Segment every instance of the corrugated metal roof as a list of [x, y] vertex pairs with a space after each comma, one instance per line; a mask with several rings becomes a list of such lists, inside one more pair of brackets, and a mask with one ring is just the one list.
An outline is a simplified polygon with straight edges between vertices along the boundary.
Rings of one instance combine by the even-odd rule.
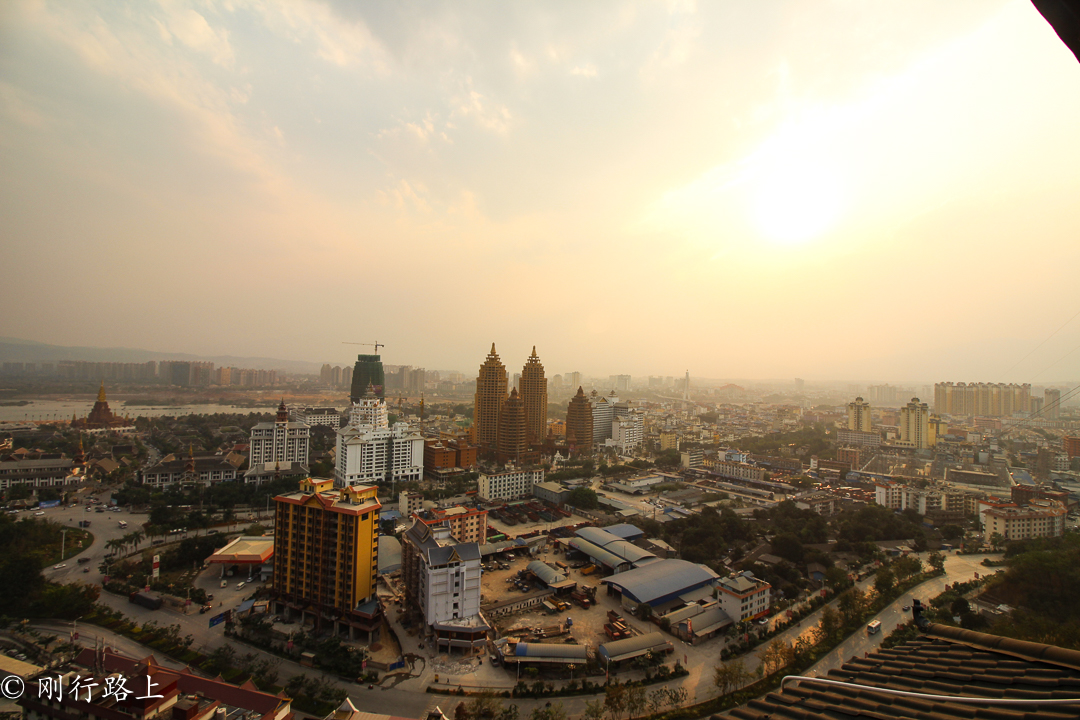
[[642, 530], [631, 524], [621, 523], [604, 528], [605, 531], [622, 539], [627, 540], [633, 540], [641, 537], [645, 534]]
[[625, 559], [607, 551], [591, 542], [581, 538], [570, 538], [570, 546], [588, 555], [595, 560], [614, 569], [629, 564]]
[[661, 559], [605, 579], [600, 582], [620, 588], [623, 593], [629, 595], [638, 602], [651, 603], [661, 598], [689, 590], [716, 579], [718, 575], [706, 566], [679, 559]]
[[653, 632], [642, 635], [603, 644], [599, 646], [599, 652], [601, 656], [612, 662], [629, 659], [643, 655], [650, 651], [659, 652], [669, 650], [673, 647], [660, 632]]
[[548, 585], [553, 585], [567, 581], [567, 576], [544, 562], [537, 560], [531, 562], [527, 565], [527, 569]]
[[604, 547], [610, 543], [620, 540], [620, 538], [608, 532], [604, 529], [593, 527], [584, 527], [575, 531], [575, 535], [588, 541], [600, 547]]

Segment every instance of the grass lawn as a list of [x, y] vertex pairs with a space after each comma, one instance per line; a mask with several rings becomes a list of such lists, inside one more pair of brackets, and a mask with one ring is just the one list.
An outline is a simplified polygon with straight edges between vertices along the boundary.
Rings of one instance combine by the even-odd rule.
[[[43, 568], [51, 566], [74, 557], [90, 547], [94, 539], [93, 534], [86, 530], [74, 528], [64, 528], [55, 524], [55, 538], [51, 537], [42, 547]], [[63, 555], [60, 554], [63, 547]]]

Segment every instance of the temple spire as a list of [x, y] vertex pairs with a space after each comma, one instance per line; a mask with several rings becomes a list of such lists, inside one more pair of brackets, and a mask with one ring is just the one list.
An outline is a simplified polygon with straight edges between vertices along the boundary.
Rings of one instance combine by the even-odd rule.
[[102, 380], [97, 398], [97, 402], [106, 402], [106, 394], [104, 380]]

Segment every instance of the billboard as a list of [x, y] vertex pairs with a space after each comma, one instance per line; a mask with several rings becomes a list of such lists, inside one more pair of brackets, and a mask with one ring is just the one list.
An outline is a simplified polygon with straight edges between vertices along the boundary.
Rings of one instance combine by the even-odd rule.
[[155, 554], [153, 557], [152, 572], [152, 576], [155, 580], [159, 578], [160, 555]]
[[209, 626], [211, 628], [224, 622], [226, 618], [226, 613], [221, 613], [210, 618], [209, 622]]
[[61, 500], [54, 500], [50, 501], [39, 501], [39, 509], [44, 509], [56, 507], [60, 505]]

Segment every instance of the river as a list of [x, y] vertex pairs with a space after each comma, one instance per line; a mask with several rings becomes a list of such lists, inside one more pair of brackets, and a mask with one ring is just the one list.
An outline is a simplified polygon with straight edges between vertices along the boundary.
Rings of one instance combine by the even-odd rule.
[[[0, 406], [0, 422], [41, 421], [70, 421], [73, 415], [83, 418], [88, 415], [93, 406], [93, 401], [66, 400], [37, 400], [21, 406]], [[143, 417], [179, 416], [193, 414], [238, 413], [272, 413], [276, 409], [270, 406], [255, 408], [218, 404], [204, 404], [173, 406], [150, 406], [136, 405], [128, 406], [121, 403], [110, 403], [111, 410], [119, 416]]]

